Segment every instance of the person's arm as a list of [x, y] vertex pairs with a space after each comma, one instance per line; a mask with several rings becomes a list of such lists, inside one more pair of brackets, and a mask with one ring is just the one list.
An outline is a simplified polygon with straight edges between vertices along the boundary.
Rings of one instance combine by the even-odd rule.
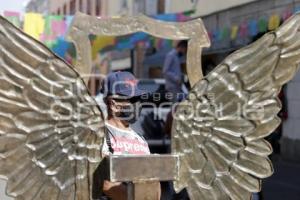
[[[127, 200], [127, 195], [128, 197], [127, 190], [127, 186], [119, 182], [113, 183], [109, 181], [104, 181], [103, 190], [103, 191], [105, 195], [113, 200]], [[161, 188], [160, 183], [158, 180], [156, 184], [157, 186], [157, 187], [156, 191], [152, 191], [157, 194], [156, 200], [160, 200], [161, 196]]]
[[103, 190], [104, 194], [113, 200], [127, 200], [127, 186], [120, 182], [113, 183], [109, 181], [105, 180], [103, 186]]
[[[106, 181], [104, 177], [103, 179], [102, 192], [108, 197], [113, 200], [127, 200], [127, 189], [126, 185], [125, 185], [120, 182], [116, 182], [114, 183], [107, 180]], [[103, 140], [102, 153], [102, 157], [105, 157], [111, 155], [107, 142], [106, 138], [105, 136]], [[107, 132], [106, 134], [108, 134]]]
[[174, 57], [171, 55], [167, 55], [167, 56], [164, 63], [163, 72], [164, 76], [176, 83], [180, 83], [181, 81], [181, 79], [180, 75], [177, 74], [173, 72], [174, 70], [173, 68], [172, 70], [172, 65]]

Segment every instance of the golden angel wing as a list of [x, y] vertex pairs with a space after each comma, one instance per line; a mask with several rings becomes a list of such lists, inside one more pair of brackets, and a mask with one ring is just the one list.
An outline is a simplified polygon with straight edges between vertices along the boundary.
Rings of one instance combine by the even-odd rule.
[[100, 151], [103, 135], [103, 120], [102, 115], [93, 98], [89, 95], [86, 87], [76, 71], [44, 46], [30, 37], [24, 34], [2, 17], [0, 17], [0, 174], [2, 178], [7, 179], [7, 186], [6, 191], [8, 195], [17, 199], [27, 200], [38, 199], [43, 200], [47, 199], [56, 200], [79, 199], [86, 200], [91, 199], [89, 186], [92, 181], [92, 174], [95, 168], [101, 160]]
[[276, 31], [267, 34], [254, 43], [234, 53], [225, 59], [219, 66], [193, 87], [186, 101], [182, 102], [177, 109], [173, 126], [172, 152], [181, 155], [180, 170], [180, 180], [176, 182], [175, 186], [177, 190], [187, 187], [191, 199], [213, 200], [228, 199], [242, 200], [251, 198], [251, 193], [261, 191], [261, 179], [270, 176], [273, 172], [272, 165], [267, 156], [272, 152], [271, 146], [263, 139], [275, 130], [281, 122], [277, 115], [281, 108], [281, 104], [277, 96], [283, 84], [287, 83], [296, 73], [300, 59], [300, 14], [292, 17]]

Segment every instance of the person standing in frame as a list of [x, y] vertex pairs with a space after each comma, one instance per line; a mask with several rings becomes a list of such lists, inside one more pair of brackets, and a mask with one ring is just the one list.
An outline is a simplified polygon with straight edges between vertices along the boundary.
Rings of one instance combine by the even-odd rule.
[[[107, 107], [107, 118], [105, 123], [106, 127], [106, 136], [102, 148], [102, 155], [103, 157], [111, 155], [148, 155], [150, 152], [148, 145], [145, 139], [133, 130], [130, 126], [136, 120], [139, 115], [141, 105], [139, 102], [141, 96], [148, 92], [141, 90], [138, 86], [138, 82], [132, 74], [128, 72], [114, 72], [109, 74], [103, 82], [102, 91], [104, 95], [104, 101]], [[128, 200], [128, 188], [133, 185], [130, 183], [112, 183], [104, 178], [102, 190], [103, 191], [101, 199], [122, 200]], [[157, 200], [160, 200], [160, 185], [157, 181], [157, 191], [152, 191], [157, 193]]]
[[166, 91], [171, 94], [171, 96], [170, 100], [173, 102], [177, 102], [181, 100], [181, 94], [183, 93], [182, 88], [183, 78], [183, 74], [181, 68], [181, 61], [182, 57], [186, 55], [187, 51], [188, 42], [185, 40], [182, 41], [178, 42], [175, 49], [172, 49], [167, 55], [164, 62], [163, 71], [163, 75], [166, 82]]

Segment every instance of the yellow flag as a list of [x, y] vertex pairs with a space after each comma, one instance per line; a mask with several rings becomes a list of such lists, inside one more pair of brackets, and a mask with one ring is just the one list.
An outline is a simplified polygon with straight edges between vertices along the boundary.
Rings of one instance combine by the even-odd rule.
[[279, 15], [272, 15], [269, 20], [268, 29], [270, 30], [274, 30], [280, 26], [280, 19]]
[[95, 40], [93, 41], [92, 48], [92, 58], [95, 59], [97, 55], [98, 52], [105, 47], [111, 45], [113, 45], [115, 40], [115, 37], [111, 36], [97, 36]]
[[37, 13], [26, 13], [24, 17], [24, 32], [36, 39], [39, 40], [41, 35], [44, 31], [45, 21], [42, 15]]
[[231, 32], [231, 39], [233, 40], [237, 38], [238, 31], [238, 27], [239, 26], [235, 25], [233, 27], [232, 25]]

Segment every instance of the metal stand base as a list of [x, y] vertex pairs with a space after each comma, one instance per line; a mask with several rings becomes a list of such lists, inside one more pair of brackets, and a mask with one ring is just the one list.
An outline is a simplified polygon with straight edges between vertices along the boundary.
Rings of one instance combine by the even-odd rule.
[[139, 182], [133, 183], [133, 186], [131, 191], [129, 189], [129, 192], [131, 192], [131, 195], [130, 194], [128, 200], [160, 200], [160, 186], [158, 181], [148, 181], [146, 182]]

